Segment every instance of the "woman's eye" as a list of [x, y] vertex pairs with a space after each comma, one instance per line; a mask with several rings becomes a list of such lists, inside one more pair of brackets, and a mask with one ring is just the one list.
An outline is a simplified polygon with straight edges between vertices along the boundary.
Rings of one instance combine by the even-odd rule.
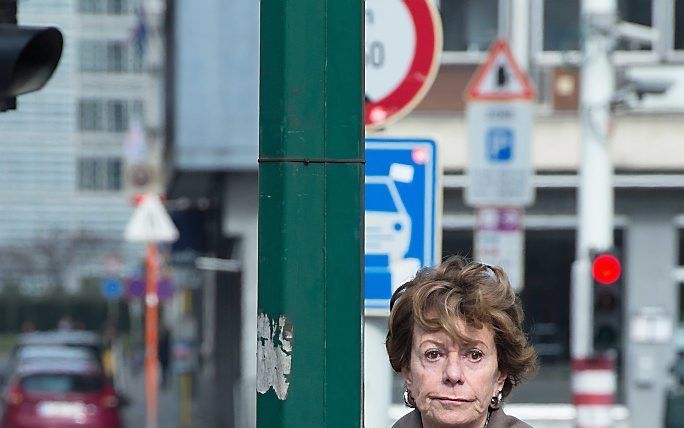
[[435, 350], [428, 350], [430, 351], [426, 351], [425, 354], [426, 359], [430, 361], [434, 361], [438, 359], [440, 355], [440, 352]]
[[475, 350], [469, 350], [467, 353], [467, 357], [472, 361], [478, 361], [482, 359], [483, 358], [483, 354], [481, 351], [477, 350], [473, 349]]

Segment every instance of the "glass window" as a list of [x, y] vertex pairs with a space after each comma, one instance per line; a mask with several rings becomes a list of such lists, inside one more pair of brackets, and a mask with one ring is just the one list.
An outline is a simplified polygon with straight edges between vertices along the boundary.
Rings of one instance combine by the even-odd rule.
[[108, 130], [112, 132], [122, 132], [128, 130], [128, 124], [127, 109], [124, 101], [120, 100], [112, 100], [108, 102]]
[[684, 0], [675, 0], [674, 35], [674, 49], [679, 50], [684, 50]]
[[[652, 0], [618, 0], [618, 14], [620, 20], [648, 26], [653, 26]], [[618, 45], [618, 50], [647, 50], [651, 49], [650, 43], [646, 43], [633, 40], [629, 40], [621, 39]]]
[[107, 43], [107, 71], [114, 72], [121, 72], [126, 71], [123, 58], [123, 45], [118, 43]]
[[79, 120], [80, 130], [85, 131], [97, 131], [102, 130], [103, 113], [102, 104], [98, 100], [86, 99], [79, 102]]
[[652, 24], [652, 0], [618, 0], [618, 11], [620, 19], [626, 21], [639, 24], [651, 26]]
[[126, 11], [125, 5], [125, 1], [123, 0], [108, 0], [108, 13], [113, 14], [121, 14]]
[[122, 166], [121, 159], [117, 158], [103, 158], [87, 157], [79, 159], [78, 168], [78, 185], [80, 190], [99, 191], [116, 191], [122, 189]]
[[84, 190], [91, 190], [95, 181], [96, 170], [96, 166], [92, 159], [79, 159], [78, 166], [78, 188]]
[[82, 393], [95, 392], [100, 390], [105, 386], [102, 378], [94, 376], [67, 374], [42, 374], [40, 375], [33, 375], [22, 379], [21, 386], [24, 391], [36, 393]]
[[498, 33], [498, 0], [441, 0], [440, 7], [444, 32], [444, 51], [486, 51]]
[[81, 131], [118, 132], [124, 132], [128, 130], [130, 117], [142, 117], [143, 111], [143, 103], [139, 100], [103, 99], [82, 99], [79, 104], [79, 126]]
[[80, 43], [80, 70], [83, 72], [104, 72], [111, 73], [134, 72], [140, 72], [142, 68], [142, 64], [135, 52], [134, 47], [129, 44], [118, 41], [86, 40]]
[[106, 190], [120, 190], [122, 181], [121, 164], [121, 160], [113, 158], [107, 160], [106, 173]]
[[128, 0], [80, 0], [78, 4], [78, 10], [80, 13], [91, 14], [112, 14], [116, 15], [130, 13], [133, 9], [132, 1]]
[[580, 0], [546, 0], [544, 4], [543, 31], [543, 49], [546, 51], [557, 51], [580, 50], [580, 34], [579, 30], [580, 14]]
[[103, 13], [105, 9], [105, 4], [104, 0], [80, 0], [78, 3], [78, 8], [79, 12], [84, 13], [88, 13], [92, 14]]

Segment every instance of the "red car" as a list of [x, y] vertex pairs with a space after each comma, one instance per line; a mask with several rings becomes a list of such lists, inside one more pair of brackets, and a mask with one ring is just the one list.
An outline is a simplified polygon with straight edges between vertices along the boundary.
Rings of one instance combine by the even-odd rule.
[[2, 428], [122, 428], [119, 398], [98, 364], [89, 361], [75, 360], [31, 361], [17, 367], [9, 383], [3, 399], [4, 411], [2, 418]]

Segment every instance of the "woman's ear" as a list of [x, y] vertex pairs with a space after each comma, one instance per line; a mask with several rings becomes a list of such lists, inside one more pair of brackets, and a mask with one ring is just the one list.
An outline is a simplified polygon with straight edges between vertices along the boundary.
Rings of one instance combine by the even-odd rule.
[[401, 371], [401, 375], [407, 387], [410, 388], [412, 383], [412, 378], [410, 370], [408, 367], [403, 367]]
[[502, 390], [506, 379], [508, 375], [507, 371], [499, 371], [499, 375], [496, 382], [497, 384], [497, 391], [498, 391]]

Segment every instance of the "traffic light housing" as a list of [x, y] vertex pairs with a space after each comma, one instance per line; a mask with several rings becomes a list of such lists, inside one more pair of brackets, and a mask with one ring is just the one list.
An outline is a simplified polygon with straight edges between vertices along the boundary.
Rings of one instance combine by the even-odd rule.
[[16, 96], [35, 91], [43, 87], [55, 71], [62, 53], [63, 37], [59, 30], [53, 27], [33, 27], [16, 25], [16, 0], [0, 0], [0, 112], [16, 108]]
[[620, 348], [622, 333], [622, 306], [623, 301], [622, 264], [618, 253], [615, 249], [608, 251], [594, 251], [590, 253], [593, 296], [593, 345], [594, 351], [603, 352], [610, 350], [616, 350]]

